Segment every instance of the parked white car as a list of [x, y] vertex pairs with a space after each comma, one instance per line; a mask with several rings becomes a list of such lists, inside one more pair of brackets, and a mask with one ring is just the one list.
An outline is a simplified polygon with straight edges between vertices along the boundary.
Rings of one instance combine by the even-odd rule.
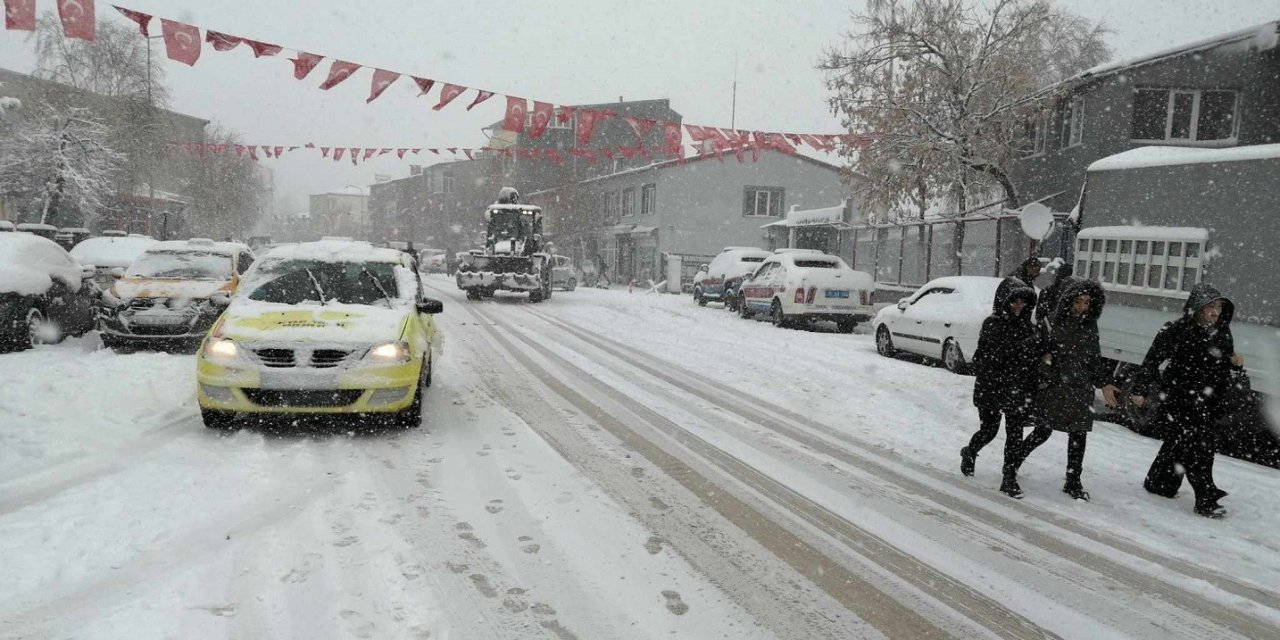
[[766, 259], [774, 255], [767, 250], [747, 247], [726, 247], [708, 265], [706, 277], [702, 281], [701, 286], [695, 288], [695, 299], [701, 306], [710, 301], [724, 301], [731, 310], [739, 309], [739, 287], [743, 280], [755, 271]]
[[127, 237], [115, 237], [105, 236], [90, 238], [82, 241], [70, 250], [70, 256], [83, 265], [92, 265], [95, 269], [95, 279], [102, 290], [106, 291], [114, 284], [116, 279], [123, 276], [125, 272], [140, 255], [158, 242], [147, 236], [135, 235]]
[[852, 269], [841, 258], [815, 251], [780, 250], [762, 263], [758, 270], [742, 282], [740, 314], [744, 319], [765, 313], [776, 326], [789, 327], [822, 320], [835, 322], [841, 332], [851, 333], [858, 323], [872, 318], [871, 300], [874, 289], [874, 280], [870, 274]]
[[976, 350], [982, 323], [992, 312], [994, 296], [1002, 278], [973, 276], [952, 276], [934, 279], [909, 296], [901, 299], [897, 305], [884, 308], [876, 316], [873, 322], [878, 353], [890, 358], [900, 352], [907, 352], [941, 361], [949, 371], [961, 373]]

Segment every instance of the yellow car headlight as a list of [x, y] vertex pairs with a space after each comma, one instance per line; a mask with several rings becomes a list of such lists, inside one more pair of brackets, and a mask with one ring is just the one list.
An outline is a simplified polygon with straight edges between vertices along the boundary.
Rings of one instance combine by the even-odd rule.
[[365, 361], [375, 364], [396, 364], [409, 362], [411, 356], [408, 344], [402, 340], [380, 344], [371, 348], [367, 353], [365, 357]]
[[204, 346], [203, 353], [206, 359], [213, 362], [221, 364], [229, 364], [238, 361], [240, 357], [240, 348], [233, 340], [213, 337], [210, 337]]

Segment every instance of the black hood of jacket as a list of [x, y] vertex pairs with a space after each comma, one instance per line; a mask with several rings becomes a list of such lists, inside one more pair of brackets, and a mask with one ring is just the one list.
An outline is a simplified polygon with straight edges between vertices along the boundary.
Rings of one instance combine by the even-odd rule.
[[1007, 287], [998, 287], [993, 303], [993, 315], [1009, 315], [1009, 304], [1014, 301], [1020, 299], [1026, 303], [1026, 309], [1023, 313], [1023, 317], [1029, 317], [1036, 305], [1037, 297], [1035, 290], [1016, 280], [1010, 280], [1018, 284]]
[[1100, 316], [1106, 300], [1105, 291], [1097, 281], [1071, 276], [1060, 281], [1061, 286], [1058, 298], [1054, 304], [1054, 310], [1052, 316], [1052, 322], [1058, 322], [1068, 315], [1073, 300], [1081, 295], [1088, 294], [1091, 298], [1090, 307], [1083, 317], [1087, 320], [1096, 321]]
[[1029, 272], [1032, 266], [1038, 267], [1042, 267], [1041, 263], [1038, 257], [1033, 256], [1026, 259], [1022, 262], [1014, 273], [1010, 277], [1015, 278], [1029, 285], [1036, 279]]
[[1199, 311], [1212, 302], [1221, 300], [1223, 304], [1222, 311], [1216, 324], [1218, 328], [1228, 328], [1234, 316], [1234, 303], [1229, 299], [1221, 295], [1219, 291], [1211, 285], [1206, 283], [1201, 283], [1194, 286], [1191, 291], [1184, 307], [1184, 316], [1194, 322], [1195, 317]]

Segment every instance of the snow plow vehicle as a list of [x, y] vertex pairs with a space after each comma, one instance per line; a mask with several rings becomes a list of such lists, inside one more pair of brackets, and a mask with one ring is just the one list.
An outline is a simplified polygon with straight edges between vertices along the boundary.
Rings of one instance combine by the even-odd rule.
[[458, 288], [466, 291], [469, 301], [492, 296], [498, 291], [528, 292], [530, 301], [536, 303], [551, 297], [552, 280], [551, 276], [552, 256], [543, 252], [542, 211], [538, 206], [519, 204], [519, 193], [513, 188], [503, 188], [496, 202], [488, 207], [485, 213], [487, 228], [482, 249], [474, 249], [459, 256], [460, 262], [455, 276]]

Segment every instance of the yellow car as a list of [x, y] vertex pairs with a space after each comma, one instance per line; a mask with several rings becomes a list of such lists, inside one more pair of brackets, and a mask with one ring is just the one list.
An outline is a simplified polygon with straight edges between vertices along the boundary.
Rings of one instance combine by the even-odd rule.
[[436, 331], [432, 316], [443, 309], [442, 302], [424, 297], [420, 278], [407, 254], [361, 242], [333, 240], [277, 247], [260, 258], [242, 279], [238, 291], [197, 351], [197, 397], [205, 425], [211, 428], [230, 429], [237, 414], [382, 414], [403, 427], [419, 426], [423, 392], [431, 383]]

